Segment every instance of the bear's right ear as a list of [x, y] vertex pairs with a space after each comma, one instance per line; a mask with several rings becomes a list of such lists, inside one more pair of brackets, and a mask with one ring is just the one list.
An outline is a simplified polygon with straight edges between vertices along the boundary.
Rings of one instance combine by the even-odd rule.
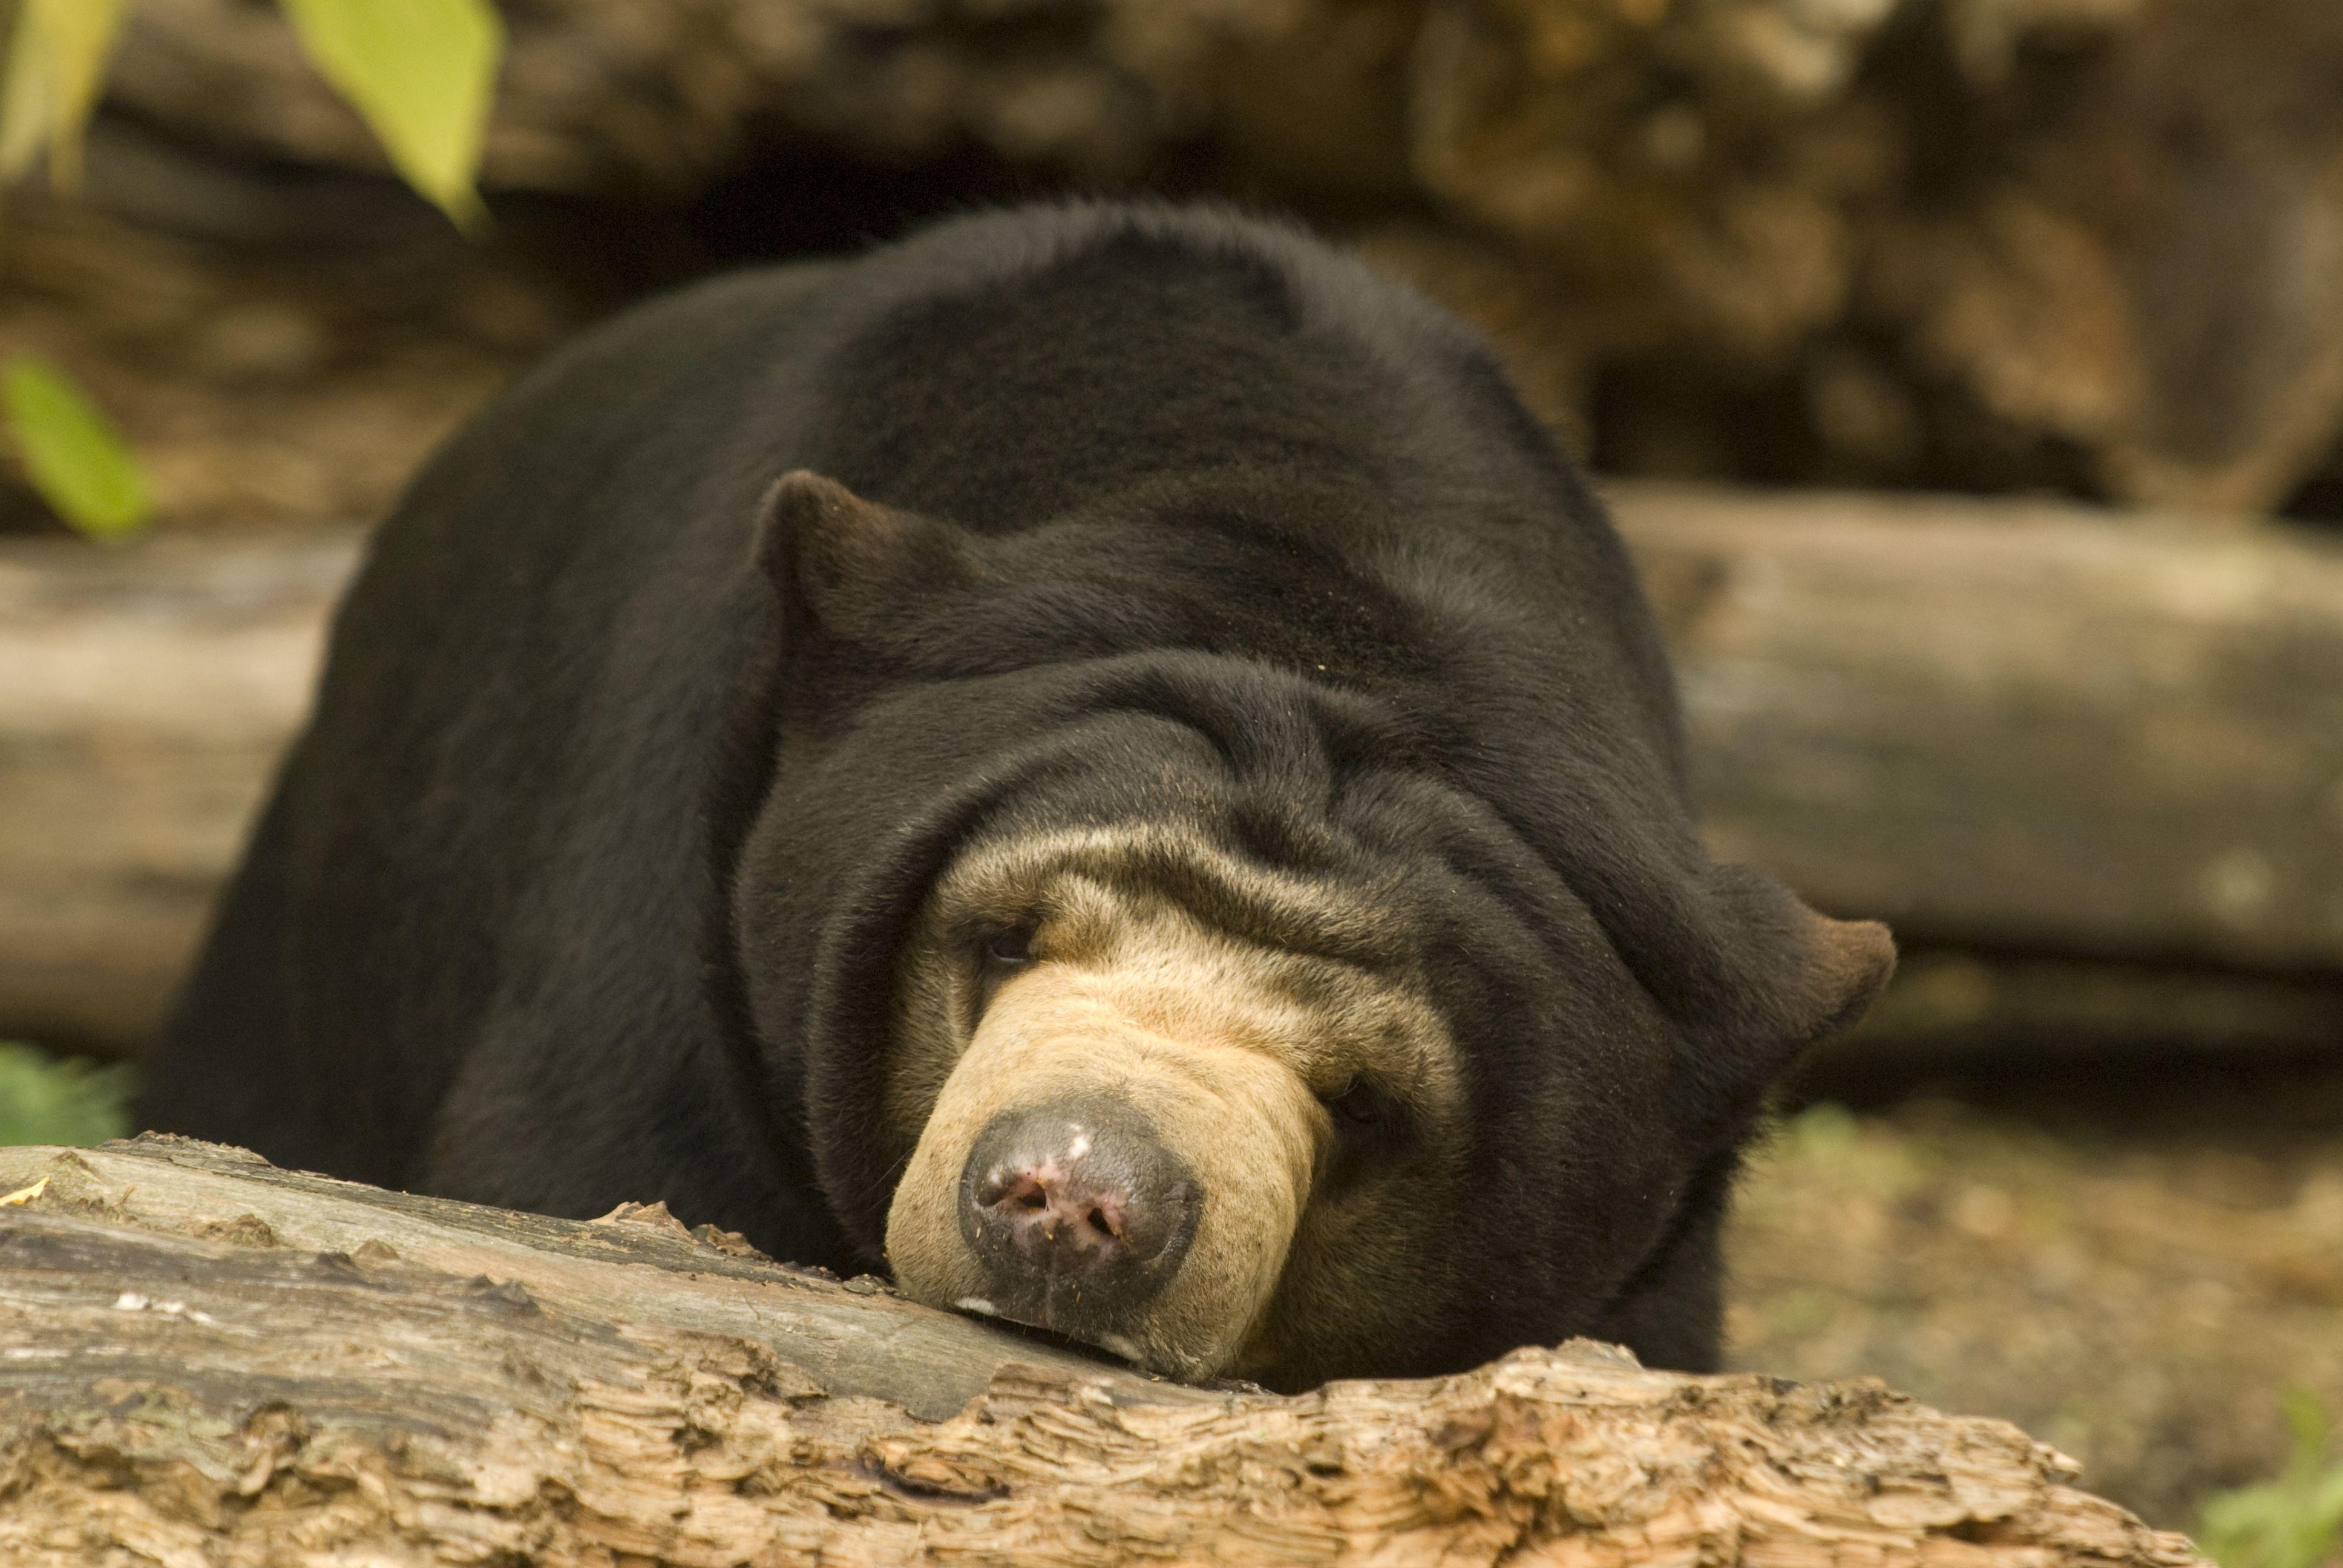
[[955, 526], [867, 500], [833, 479], [799, 468], [778, 478], [766, 493], [754, 530], [754, 562], [780, 598], [785, 638], [794, 653], [811, 641], [860, 642], [895, 618], [903, 604], [925, 602], [971, 582], [980, 573], [970, 536]]
[[1676, 975], [1702, 977], [1684, 1006], [1697, 1031], [1683, 1066], [1684, 1101], [1696, 1121], [1735, 1125], [1805, 1047], [1856, 1021], [1891, 979], [1897, 956], [1888, 928], [1875, 921], [1835, 920], [1814, 910], [1775, 877], [1742, 865], [1711, 867], [1703, 884], [1710, 925], [1703, 962], [1678, 962]]

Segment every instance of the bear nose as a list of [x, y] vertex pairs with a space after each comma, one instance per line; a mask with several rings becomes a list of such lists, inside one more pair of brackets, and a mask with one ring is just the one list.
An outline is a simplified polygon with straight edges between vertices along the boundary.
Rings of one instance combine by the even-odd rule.
[[962, 1176], [961, 1231], [992, 1284], [991, 1306], [1002, 1315], [1078, 1334], [1126, 1313], [1158, 1293], [1177, 1268], [1194, 1229], [1199, 1195], [1191, 1173], [1133, 1111], [1111, 1102], [1077, 1102], [1003, 1113], [988, 1126], [972, 1147]]

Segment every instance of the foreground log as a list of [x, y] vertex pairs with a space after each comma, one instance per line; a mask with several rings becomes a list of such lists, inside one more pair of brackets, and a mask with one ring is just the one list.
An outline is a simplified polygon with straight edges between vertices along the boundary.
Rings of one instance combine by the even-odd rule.
[[[1614, 497], [1679, 665], [1707, 829], [1720, 853], [1775, 868], [1826, 909], [1888, 917], [1906, 941], [2343, 972], [2343, 545], [2306, 530], [2131, 517], [2057, 506], [1619, 486]], [[305, 706], [327, 607], [357, 556], [347, 535], [276, 539], [174, 537], [112, 556], [65, 541], [17, 541], [0, 551], [0, 1031], [119, 1050], [152, 1031], [277, 751]], [[2334, 1010], [2280, 999], [2275, 1026]]]
[[1804, 1386], [1754, 1376], [1692, 1378], [1644, 1371], [1606, 1346], [1527, 1352], [1450, 1380], [1337, 1384], [1302, 1397], [1176, 1387], [900, 1300], [883, 1286], [787, 1269], [649, 1208], [585, 1224], [505, 1213], [277, 1171], [242, 1152], [167, 1139], [89, 1151], [0, 1150], [0, 1189], [37, 1192], [0, 1210], [0, 1560], [30, 1567], [122, 1560], [173, 1563], [1534, 1563], [1894, 1564], [2184, 1568], [2189, 1546], [2072, 1487], [2068, 1462], [2005, 1423], [1939, 1415], [1868, 1382]]

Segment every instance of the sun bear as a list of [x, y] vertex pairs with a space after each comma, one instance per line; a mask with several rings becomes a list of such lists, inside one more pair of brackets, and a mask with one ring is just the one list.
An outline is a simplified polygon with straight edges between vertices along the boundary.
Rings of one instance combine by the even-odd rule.
[[1717, 1359], [1719, 1220], [1766, 1085], [1801, 1047], [1859, 1012], [1893, 965], [1884, 927], [1822, 918], [1763, 873], [1709, 861], [1694, 831], [1671, 676], [1621, 541], [1478, 336], [1439, 308], [1292, 227], [1205, 208], [1082, 202], [965, 216], [860, 257], [723, 276], [620, 316], [529, 374], [430, 461], [379, 534], [336, 621], [314, 719], [291, 752], [151, 1074], [146, 1122], [363, 1181], [567, 1216], [656, 1198], [800, 1263], [887, 1270], [914, 1297], [1052, 1330], [1169, 1375], [1302, 1388], [1334, 1376], [1431, 1374], [1579, 1333], [1622, 1341], [1652, 1364], [1699, 1370]]

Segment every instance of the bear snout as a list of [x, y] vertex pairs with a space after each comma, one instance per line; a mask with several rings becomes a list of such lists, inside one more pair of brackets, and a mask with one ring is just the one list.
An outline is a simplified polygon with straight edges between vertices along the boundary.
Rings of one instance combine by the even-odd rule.
[[960, 1205], [960, 1232], [988, 1277], [992, 1308], [1002, 1315], [1075, 1333], [1145, 1306], [1176, 1273], [1195, 1231], [1202, 1194], [1191, 1171], [1141, 1117], [1122, 1107], [1101, 1101], [1007, 1111], [994, 1119], [978, 1137], [962, 1171]]

